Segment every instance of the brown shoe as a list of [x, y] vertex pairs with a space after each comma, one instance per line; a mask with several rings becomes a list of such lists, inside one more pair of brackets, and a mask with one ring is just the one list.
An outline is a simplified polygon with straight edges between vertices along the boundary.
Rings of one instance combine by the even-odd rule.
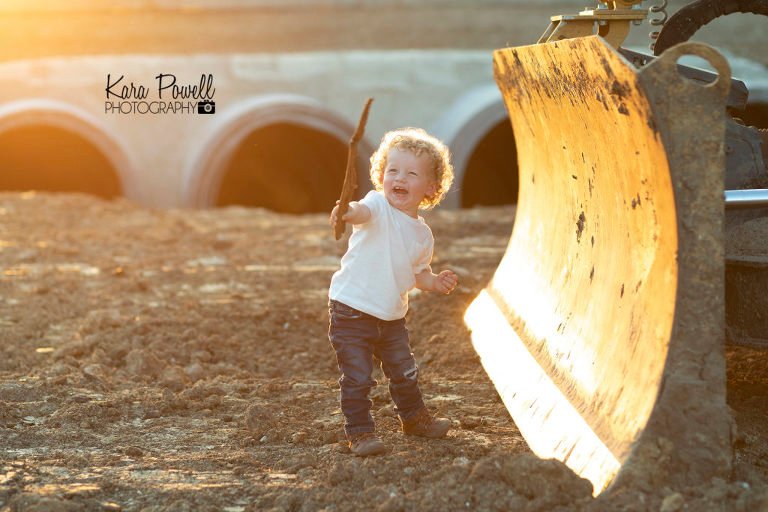
[[402, 429], [405, 434], [409, 435], [413, 435], [435, 439], [440, 438], [445, 436], [451, 426], [451, 421], [446, 418], [433, 418], [426, 408], [422, 408], [414, 417], [406, 420], [401, 418]]
[[348, 436], [350, 450], [354, 455], [364, 457], [362, 456], [376, 455], [386, 453], [386, 447], [379, 437], [375, 433], [369, 432], [353, 434]]

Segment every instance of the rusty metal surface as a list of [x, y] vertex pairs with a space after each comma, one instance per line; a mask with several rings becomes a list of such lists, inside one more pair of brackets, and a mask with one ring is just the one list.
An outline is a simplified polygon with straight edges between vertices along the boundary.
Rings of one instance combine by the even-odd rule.
[[607, 6], [584, 10], [576, 14], [569, 14], [552, 16], [550, 24], [538, 41], [539, 43], [559, 41], [565, 39], [588, 36], [597, 33], [617, 49], [623, 43], [630, 31], [630, 24], [634, 22], [640, 22], [646, 18], [647, 11], [639, 9], [633, 9], [632, 6], [643, 3], [639, 0], [627, 0], [629, 1], [606, 2]]
[[[726, 61], [705, 45], [685, 44], [638, 71], [597, 36], [539, 45], [498, 50], [494, 56], [496, 79], [505, 99], [519, 151], [520, 191], [515, 227], [509, 247], [491, 283], [470, 307], [465, 317], [481, 360], [530, 446], [542, 457], [557, 457], [594, 483], [597, 493], [607, 486], [677, 485], [727, 475], [731, 462], [729, 438], [731, 421], [725, 403], [725, 376], [723, 350], [723, 186], [725, 103], [730, 77]], [[706, 87], [679, 76], [676, 61], [684, 52], [706, 57], [723, 76]], [[514, 380], [524, 374], [529, 381]]]
[[[740, 80], [732, 78], [728, 96], [726, 103], [727, 107], [740, 111], [744, 110], [748, 101], [749, 92], [744, 82]], [[678, 65], [679, 72], [688, 78], [704, 85], [715, 81], [716, 74], [700, 69], [687, 66]], [[654, 56], [639, 52], [625, 48], [620, 48], [618, 51], [638, 68], [643, 67], [657, 58]]]

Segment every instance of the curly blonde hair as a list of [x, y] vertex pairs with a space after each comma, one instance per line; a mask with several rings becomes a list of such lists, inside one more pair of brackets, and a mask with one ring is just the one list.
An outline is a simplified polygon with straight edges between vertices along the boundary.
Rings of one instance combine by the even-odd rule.
[[420, 208], [427, 210], [431, 209], [438, 205], [450, 188], [454, 177], [453, 167], [450, 162], [450, 152], [444, 143], [420, 128], [407, 127], [391, 131], [385, 134], [378, 148], [371, 157], [370, 178], [377, 192], [383, 190], [383, 179], [389, 151], [394, 148], [403, 151], [408, 151], [417, 156], [426, 155], [431, 159], [436, 183], [436, 191], [433, 195], [425, 197], [420, 204]]

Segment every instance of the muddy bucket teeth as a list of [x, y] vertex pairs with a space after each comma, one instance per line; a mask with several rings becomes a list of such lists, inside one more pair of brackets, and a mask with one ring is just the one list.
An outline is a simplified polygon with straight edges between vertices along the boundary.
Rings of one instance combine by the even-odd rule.
[[[731, 464], [731, 420], [725, 403], [723, 244], [723, 145], [730, 72], [726, 61], [708, 46], [690, 42], [675, 47], [639, 71], [596, 35], [544, 44], [499, 50], [494, 53], [495, 77], [506, 104], [518, 147], [520, 189], [515, 224], [509, 246], [491, 282], [469, 307], [465, 317], [476, 350], [509, 411], [534, 452], [541, 457], [559, 459], [593, 483], [596, 495], [607, 488], [689, 485], [729, 475]], [[675, 62], [686, 53], [706, 58], [720, 74], [715, 82], [704, 87], [679, 75]]]

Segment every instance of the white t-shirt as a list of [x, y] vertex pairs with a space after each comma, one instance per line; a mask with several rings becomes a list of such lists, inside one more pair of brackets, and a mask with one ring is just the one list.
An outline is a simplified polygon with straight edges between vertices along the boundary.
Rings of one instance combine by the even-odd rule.
[[415, 274], [429, 268], [433, 252], [434, 240], [432, 233], [422, 217], [414, 218], [390, 205], [381, 192], [371, 191], [360, 202], [371, 210], [371, 218], [364, 224], [354, 226], [346, 254], [341, 258], [341, 268], [332, 277], [329, 293], [330, 298], [383, 320], [396, 320], [404, 317], [408, 308], [408, 293], [415, 285]]

